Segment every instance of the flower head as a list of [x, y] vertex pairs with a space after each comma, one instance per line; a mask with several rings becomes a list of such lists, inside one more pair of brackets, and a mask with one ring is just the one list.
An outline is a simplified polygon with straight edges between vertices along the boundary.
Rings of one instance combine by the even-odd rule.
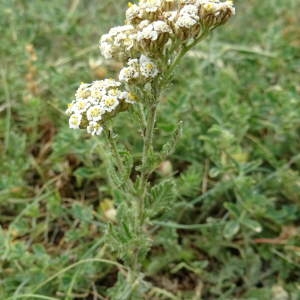
[[103, 115], [105, 114], [105, 110], [102, 105], [94, 105], [89, 108], [86, 114], [87, 118], [87, 120], [92, 121], [96, 121], [94, 122], [101, 120]]
[[158, 74], [159, 70], [156, 64], [153, 60], [148, 57], [144, 55], [143, 55], [138, 59], [130, 59], [127, 64], [123, 69], [121, 69], [119, 76], [119, 80], [128, 83], [145, 83], [145, 82], [155, 78]]
[[99, 47], [102, 54], [105, 58], [109, 59], [113, 58], [118, 59], [123, 59], [129, 57], [133, 53], [136, 40], [136, 33], [135, 28], [131, 25], [126, 25], [122, 26], [113, 27], [108, 33], [103, 35], [100, 40]]
[[81, 114], [87, 111], [87, 110], [91, 104], [88, 100], [89, 99], [80, 99], [74, 104], [74, 108], [73, 108], [75, 112]]
[[80, 98], [85, 99], [89, 97], [91, 93], [90, 88], [90, 84], [82, 83], [81, 84], [77, 90], [75, 96], [77, 97], [75, 98]]
[[134, 80], [138, 79], [140, 75], [139, 64], [138, 60], [136, 59], [130, 59], [127, 64], [128, 66], [121, 69], [119, 76], [119, 80], [122, 82], [131, 82]]
[[129, 92], [123, 92], [121, 96], [122, 99], [127, 103], [131, 104], [135, 104], [137, 100], [137, 98], [133, 93]]
[[80, 127], [81, 122], [82, 118], [82, 115], [80, 114], [73, 114], [70, 116], [69, 123], [70, 128], [75, 129], [81, 128]]
[[132, 25], [139, 23], [142, 19], [141, 11], [139, 6], [135, 4], [129, 3], [128, 6], [128, 8], [126, 12], [126, 20], [128, 24], [134, 24]]
[[89, 122], [89, 123], [87, 127], [87, 132], [92, 135], [94, 136], [95, 135], [101, 135], [101, 134], [103, 130], [103, 128], [99, 123], [93, 121]]
[[159, 71], [157, 66], [150, 58], [143, 55], [142, 55], [140, 59], [140, 66], [141, 74], [146, 78], [154, 78], [158, 75]]
[[214, 29], [214, 28], [223, 24], [233, 15], [235, 14], [235, 9], [232, 1], [227, 1], [223, 2], [216, 0], [217, 1], [211, 0], [205, 0], [201, 5], [200, 12], [200, 16], [203, 21], [203, 24], [208, 28]]
[[119, 104], [119, 100], [117, 96], [108, 95], [103, 98], [103, 107], [106, 111], [111, 112], [116, 109], [116, 108]]

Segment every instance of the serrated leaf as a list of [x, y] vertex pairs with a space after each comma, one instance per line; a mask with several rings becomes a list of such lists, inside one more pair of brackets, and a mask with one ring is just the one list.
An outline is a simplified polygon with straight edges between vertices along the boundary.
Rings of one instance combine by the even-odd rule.
[[112, 183], [113, 184], [117, 187], [123, 186], [122, 185], [124, 182], [120, 176], [119, 175], [114, 168], [115, 167], [109, 166], [107, 169], [108, 175]]
[[153, 202], [158, 202], [162, 203], [163, 202], [167, 202], [173, 198], [172, 191], [174, 187], [174, 183], [170, 181], [165, 181], [167, 182], [163, 182], [153, 187], [150, 192], [151, 196]]
[[130, 176], [134, 163], [133, 155], [129, 152], [127, 151], [123, 151], [119, 153], [123, 159], [124, 164], [125, 168], [124, 180], [127, 180]]
[[168, 142], [163, 145], [162, 150], [162, 160], [163, 160], [168, 156], [174, 152], [176, 145], [180, 136], [181, 136], [182, 130], [182, 126], [183, 122], [182, 121], [178, 123], [177, 127], [174, 131], [170, 137]]
[[153, 217], [166, 211], [170, 208], [170, 204], [173, 202], [176, 197], [176, 192], [175, 185], [174, 181], [170, 180], [168, 180], [160, 183], [151, 188], [149, 195], [146, 198], [146, 213], [149, 217]]
[[157, 168], [161, 160], [160, 156], [151, 149], [149, 151], [146, 164], [144, 166], [140, 165], [135, 168], [136, 170], [137, 171], [142, 173], [143, 172], [151, 172]]
[[177, 181], [178, 191], [179, 195], [182, 196], [192, 197], [197, 195], [200, 189], [203, 176], [203, 169], [200, 165], [197, 165], [190, 167], [183, 173], [182, 173]]

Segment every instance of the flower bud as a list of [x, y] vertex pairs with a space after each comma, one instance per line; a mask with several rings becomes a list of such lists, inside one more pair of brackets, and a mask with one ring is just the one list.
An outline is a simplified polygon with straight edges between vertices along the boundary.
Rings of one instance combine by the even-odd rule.
[[140, 46], [142, 50], [143, 51], [147, 54], [151, 54], [153, 56], [161, 56], [161, 50], [168, 41], [172, 33], [172, 29], [170, 27], [166, 22], [162, 21], [156, 21], [152, 23], [151, 23], [143, 28], [142, 29], [142, 30], [138, 32], [137, 36], [137, 40], [140, 42]]
[[200, 12], [200, 17], [202, 20], [204, 26], [210, 30], [215, 28], [227, 22], [230, 17], [235, 14], [235, 9], [233, 6], [233, 2], [231, 1], [222, 2], [209, 0], [205, 3], [201, 5]]

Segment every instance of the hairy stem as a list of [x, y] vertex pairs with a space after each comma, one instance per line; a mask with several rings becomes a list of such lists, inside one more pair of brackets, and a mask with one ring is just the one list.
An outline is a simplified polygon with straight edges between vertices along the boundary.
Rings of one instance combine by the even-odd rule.
[[147, 123], [144, 141], [143, 153], [142, 158], [142, 177], [146, 177], [150, 174], [148, 174], [147, 165], [149, 157], [149, 152], [152, 150], [153, 146], [153, 141], [154, 129], [156, 120], [157, 106], [157, 102], [156, 102], [152, 104], [149, 110], [149, 114], [147, 119]]
[[[117, 168], [117, 169], [120, 173], [122, 178], [125, 179], [126, 173], [126, 168], [117, 148], [117, 146], [113, 131], [111, 129], [106, 132], [106, 138], [109, 145], [115, 162], [114, 162]], [[122, 186], [123, 186], [124, 190], [128, 191], [134, 198], [136, 193], [132, 180], [131, 180], [129, 176], [126, 181], [127, 182], [124, 182]]]
[[112, 130], [109, 130], [107, 133], [107, 140], [109, 144], [114, 158], [118, 169], [123, 176], [125, 172], [125, 167], [120, 155], [118, 151], [115, 139], [114, 134]]
[[144, 143], [142, 159], [142, 165], [141, 180], [140, 187], [141, 195], [138, 208], [140, 224], [142, 225], [144, 217], [144, 204], [145, 198], [147, 191], [147, 189], [149, 174], [150, 176], [148, 167], [149, 157], [151, 154], [153, 147], [153, 141], [154, 131], [156, 120], [158, 101], [157, 96], [156, 96], [153, 103], [150, 105], [148, 113], [145, 131]]
[[[149, 104], [148, 109], [148, 113], [145, 126], [144, 142], [143, 149], [141, 165], [141, 175], [138, 190], [137, 204], [135, 218], [136, 216], [136, 234], [141, 235], [145, 233], [143, 233], [145, 217], [145, 199], [147, 194], [148, 188], [148, 180], [150, 173], [148, 166], [149, 160], [153, 147], [153, 141], [157, 110], [158, 103], [157, 90], [155, 90], [153, 101]], [[139, 261], [140, 255], [142, 248], [136, 249], [135, 259], [133, 264], [133, 268], [134, 276], [138, 276], [141, 266], [141, 261]]]

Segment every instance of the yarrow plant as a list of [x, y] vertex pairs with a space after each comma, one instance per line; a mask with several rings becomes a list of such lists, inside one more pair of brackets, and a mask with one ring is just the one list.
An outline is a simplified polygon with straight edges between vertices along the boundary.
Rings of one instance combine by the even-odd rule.
[[[102, 54], [106, 59], [112, 59], [124, 64], [118, 76], [118, 81], [111, 79], [107, 79], [90, 83], [81, 83], [75, 95], [75, 99], [68, 105], [69, 125], [71, 129], [85, 129], [89, 135], [103, 135], [103, 139], [108, 143], [112, 154], [112, 165], [108, 169], [115, 188], [125, 201], [118, 204], [116, 220], [108, 224], [106, 235], [107, 243], [127, 267], [128, 273], [124, 279], [120, 274], [119, 282], [111, 294], [119, 300], [118, 293], [122, 290], [122, 299], [126, 299], [139, 292], [143, 281], [142, 270], [143, 260], [151, 245], [150, 234], [147, 233], [147, 226], [157, 215], [161, 216], [176, 196], [176, 188], [173, 182], [169, 179], [155, 185], [148, 179], [162, 160], [172, 152], [179, 134], [180, 128], [175, 131], [161, 151], [155, 153], [153, 143], [157, 109], [162, 91], [169, 85], [175, 68], [186, 53], [206, 37], [212, 31], [219, 26], [226, 23], [236, 12], [232, 1], [206, 0], [140, 0], [137, 4], [129, 3], [124, 25], [115, 27], [101, 37], [99, 47]], [[118, 144], [117, 136], [112, 130], [113, 119], [120, 113], [125, 111], [136, 116], [142, 133], [143, 147], [140, 162], [132, 163], [134, 155], [130, 154], [123, 155]], [[130, 283], [130, 291], [127, 298], [123, 295], [125, 288]], [[133, 169], [133, 165], [137, 166], [135, 170], [138, 176], [131, 176]]]

